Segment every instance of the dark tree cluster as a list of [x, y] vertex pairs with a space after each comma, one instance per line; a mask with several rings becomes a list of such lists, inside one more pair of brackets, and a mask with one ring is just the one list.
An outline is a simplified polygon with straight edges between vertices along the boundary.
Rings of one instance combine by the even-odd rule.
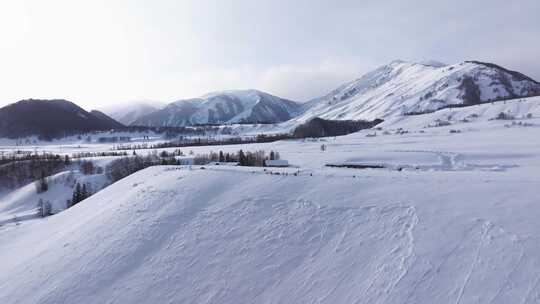
[[164, 150], [159, 153], [159, 156], [162, 158], [168, 158], [176, 156], [182, 156], [186, 155], [179, 149], [177, 149], [172, 152], [168, 152]]
[[208, 137], [186, 138], [182, 137], [174, 141], [158, 143], [151, 145], [147, 143], [139, 144], [124, 144], [116, 146], [114, 149], [119, 150], [130, 150], [153, 149], [159, 149], [177, 147], [200, 146], [229, 145], [257, 143], [265, 143], [294, 138], [289, 134], [261, 134], [254, 137], [234, 137], [221, 139], [217, 139]]
[[98, 166], [95, 166], [93, 162], [91, 161], [85, 160], [83, 160], [78, 162], [80, 172], [84, 174], [84, 175], [101, 174], [103, 173], [103, 168]]
[[200, 154], [196, 155], [193, 161], [194, 165], [204, 165], [213, 162], [232, 162], [236, 163], [241, 166], [252, 166], [261, 167], [265, 166], [265, 160], [275, 160], [280, 159], [279, 152], [270, 151], [269, 155], [263, 150], [253, 152], [240, 150], [235, 153], [224, 153], [223, 151], [215, 152], [211, 152], [207, 154]]
[[121, 152], [113, 151], [111, 152], [80, 152], [74, 153], [72, 154], [72, 158], [76, 159], [81, 158], [100, 157], [107, 157], [112, 156], [116, 157], [121, 156], [128, 156], [127, 152]]
[[39, 179], [35, 182], [36, 190], [37, 193], [42, 193], [48, 191], [49, 188], [48, 183], [48, 179], [44, 171], [42, 171]]
[[317, 117], [312, 119], [296, 128], [293, 132], [294, 138], [322, 137], [335, 136], [339, 136], [357, 132], [363, 129], [370, 129], [383, 121], [379, 119], [373, 121], [351, 120], [326, 120]]
[[131, 137], [127, 136], [115, 136], [111, 137], [99, 137], [97, 141], [100, 143], [112, 143], [123, 142], [127, 142], [131, 141]]
[[55, 174], [64, 170], [71, 165], [71, 158], [64, 156], [49, 154], [43, 154], [43, 155], [27, 157], [22, 160], [18, 159], [0, 165], [0, 189], [12, 189], [37, 180], [38, 182], [38, 191], [46, 191], [46, 177]]
[[183, 165], [182, 161], [172, 157], [161, 158], [156, 154], [152, 154], [145, 156], [139, 156], [125, 157], [117, 159], [111, 162], [105, 169], [105, 173], [108, 178], [111, 182], [115, 182], [136, 172], [144, 169], [148, 167], [159, 165]]
[[82, 183], [82, 187], [80, 183], [77, 183], [75, 187], [73, 192], [72, 199], [68, 201], [68, 207], [71, 207], [75, 205], [84, 200], [92, 195], [91, 189], [88, 188], [90, 188], [86, 183]]
[[508, 113], [502, 112], [501, 112], [492, 120], [514, 120], [515, 118], [514, 116]]
[[14, 162], [28, 161], [37, 160], [42, 160], [46, 161], [53, 160], [55, 161], [63, 158], [66, 164], [70, 164], [71, 158], [67, 155], [63, 156], [56, 154], [45, 153], [41, 154], [34, 153], [27, 151], [22, 151], [18, 150], [8, 155], [0, 154], [0, 166], [6, 164]]
[[145, 133], [163, 134], [167, 138], [175, 138], [181, 136], [202, 136], [210, 134], [218, 134], [220, 130], [220, 127], [216, 125], [198, 125], [196, 126], [174, 127], [161, 127], [139, 126], [128, 126], [124, 128], [124, 131], [130, 132]]

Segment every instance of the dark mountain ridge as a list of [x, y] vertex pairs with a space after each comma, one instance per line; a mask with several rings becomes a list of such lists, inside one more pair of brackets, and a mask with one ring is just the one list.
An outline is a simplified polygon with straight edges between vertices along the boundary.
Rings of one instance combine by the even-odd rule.
[[15, 138], [34, 135], [47, 139], [50, 139], [83, 132], [100, 131], [123, 128], [123, 125], [101, 112], [97, 111], [88, 112], [70, 101], [59, 99], [47, 100], [30, 99], [17, 102], [6, 106], [0, 109], [0, 137]]

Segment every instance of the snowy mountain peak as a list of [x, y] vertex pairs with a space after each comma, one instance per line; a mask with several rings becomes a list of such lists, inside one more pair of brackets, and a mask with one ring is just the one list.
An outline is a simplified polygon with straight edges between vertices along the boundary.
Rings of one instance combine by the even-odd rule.
[[302, 122], [314, 117], [343, 120], [351, 119], [356, 120], [361, 119], [370, 120], [411, 113], [429, 112], [452, 105], [460, 105], [475, 104], [503, 99], [540, 95], [540, 83], [518, 72], [508, 70], [495, 64], [476, 61], [467, 61], [452, 65], [443, 65], [439, 63], [423, 64], [411, 63], [400, 60], [396, 60], [344, 85], [324, 96], [310, 101], [308, 110], [295, 120]]
[[438, 68], [447, 66], [449, 65], [436, 60], [426, 60], [418, 63], [424, 65], [429, 66], [436, 67]]
[[267, 93], [265, 93], [255, 89], [248, 89], [244, 90], [226, 90], [211, 92], [201, 96], [201, 98], [206, 99], [218, 96], [234, 96], [246, 98], [250, 98], [250, 97], [263, 95]]
[[206, 94], [199, 98], [179, 100], [172, 103], [163, 109], [142, 117], [132, 124], [155, 126], [181, 126], [203, 124], [241, 123], [245, 122], [254, 123], [259, 122], [272, 123], [285, 121], [297, 115], [300, 111], [301, 107], [298, 103], [256, 90], [233, 90], [214, 92]]
[[390, 66], [394, 66], [404, 64], [409, 64], [409, 62], [399, 59], [396, 59], [392, 61], [387, 65]]

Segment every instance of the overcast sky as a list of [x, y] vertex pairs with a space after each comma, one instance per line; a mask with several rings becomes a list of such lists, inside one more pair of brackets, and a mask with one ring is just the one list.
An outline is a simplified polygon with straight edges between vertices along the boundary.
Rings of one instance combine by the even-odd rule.
[[396, 59], [419, 61], [433, 59], [448, 63], [455, 63], [470, 59], [494, 62], [508, 68], [520, 71], [536, 79], [540, 79], [540, 0], [440, 1], [384, 1], [246, 0], [192, 1], [170, 0], [139, 1], [91, 0], [1, 0], [0, 5], [0, 106], [27, 98], [65, 98], [89, 109], [132, 100], [151, 99], [168, 102], [183, 98], [195, 97], [215, 90], [255, 88], [290, 99], [302, 101], [324, 94], [342, 83], [358, 77], [372, 69]]

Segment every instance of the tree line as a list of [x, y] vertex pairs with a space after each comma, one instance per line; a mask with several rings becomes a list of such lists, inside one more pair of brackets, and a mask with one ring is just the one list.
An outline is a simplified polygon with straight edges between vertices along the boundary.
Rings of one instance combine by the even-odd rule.
[[266, 143], [295, 138], [290, 134], [272, 134], [268, 135], [264, 134], [260, 134], [253, 137], [235, 137], [218, 139], [212, 138], [201, 138], [203, 137], [191, 138], [183, 137], [176, 140], [161, 143], [151, 144], [146, 143], [140, 144], [122, 144], [115, 147], [112, 149], [119, 150], [130, 150], [153, 149], [158, 149], [178, 147], [203, 146], [232, 145], [256, 143]]
[[[49, 154], [44, 154], [37, 157], [24, 158], [20, 160], [11, 161], [0, 166], [0, 189], [13, 189], [21, 186], [27, 183], [38, 180], [45, 181], [46, 177], [55, 174], [64, 170], [72, 164], [71, 158], [68, 156], [64, 156]], [[40, 189], [45, 189], [46, 186], [40, 184]]]
[[236, 163], [240, 166], [250, 166], [261, 167], [265, 166], [265, 160], [277, 160], [281, 158], [279, 152], [270, 151], [267, 155], [267, 152], [263, 150], [253, 152], [240, 150], [238, 152], [228, 153], [230, 152], [224, 153], [223, 151], [215, 152], [211, 152], [204, 154], [198, 154], [194, 157], [193, 162], [194, 165], [203, 165], [214, 162], [218, 162], [223, 163], [232, 162]]
[[184, 164], [183, 161], [174, 157], [160, 157], [155, 153], [144, 156], [135, 155], [130, 157], [124, 157], [114, 160], [107, 165], [105, 169], [105, 173], [108, 179], [113, 183], [138, 171], [142, 170], [151, 166], [164, 165], [180, 165]]

